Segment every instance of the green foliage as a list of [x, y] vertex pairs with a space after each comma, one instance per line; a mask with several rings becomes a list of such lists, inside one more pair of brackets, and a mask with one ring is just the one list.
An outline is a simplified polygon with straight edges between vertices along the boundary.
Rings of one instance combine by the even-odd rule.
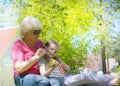
[[[84, 65], [86, 62], [84, 57], [87, 57], [85, 56], [88, 52], [87, 48], [88, 49], [89, 48], [93, 49], [93, 52], [98, 53], [100, 54], [102, 46], [100, 44], [95, 46], [94, 48], [91, 46], [89, 42], [93, 40], [102, 41], [104, 46], [106, 47], [106, 54], [109, 54], [108, 58], [109, 57], [117, 57], [115, 56], [117, 52], [111, 51], [111, 44], [113, 49], [118, 49], [118, 45], [112, 41], [112, 37], [111, 37], [113, 32], [114, 31], [110, 30], [111, 24], [113, 24], [113, 21], [112, 21], [114, 17], [113, 15], [114, 11], [115, 10], [119, 12], [120, 2], [119, 0], [117, 0], [109, 1], [112, 3], [106, 3], [107, 1], [101, 4], [100, 2], [92, 2], [92, 0], [16, 0], [18, 1], [13, 1], [13, 7], [15, 7], [11, 10], [18, 13], [19, 16], [20, 17], [18, 22], [20, 23], [23, 18], [27, 16], [34, 16], [38, 18], [41, 22], [43, 26], [43, 31], [40, 37], [40, 39], [44, 42], [45, 42], [50, 39], [54, 39], [58, 41], [61, 47], [61, 49], [58, 55], [63, 60], [68, 64], [69, 64], [72, 70], [71, 71], [72, 73], [76, 72], [75, 69], [79, 67]], [[97, 33], [93, 35], [93, 34], [89, 32], [92, 31], [93, 31]], [[90, 39], [91, 35], [94, 38]], [[86, 39], [89, 39], [89, 41], [86, 41]], [[21, 13], [19, 15], [18, 11], [19, 12]], [[118, 40], [120, 39], [115, 39]]]
[[118, 72], [120, 72], [120, 66], [119, 66], [113, 71], [117, 73]]
[[[75, 72], [74, 70], [79, 67], [84, 65], [85, 61], [85, 58], [84, 58], [87, 53], [88, 42], [86, 42], [87, 35], [86, 34], [90, 29], [92, 22], [95, 17], [94, 9], [91, 7], [93, 3], [90, 3], [90, 0], [28, 0], [28, 1], [21, 11], [21, 15], [22, 14], [19, 20], [20, 23], [22, 19], [27, 16], [34, 16], [38, 18], [42, 23], [42, 24], [43, 31], [40, 37], [41, 41], [42, 39], [44, 43], [45, 42], [50, 39], [55, 39], [60, 44], [61, 48], [60, 52], [59, 52], [58, 56], [68, 64], [69, 64], [71, 68], [71, 72], [73, 73]], [[77, 47], [76, 48], [75, 43], [77, 43]], [[74, 41], [75, 40], [77, 41]]]

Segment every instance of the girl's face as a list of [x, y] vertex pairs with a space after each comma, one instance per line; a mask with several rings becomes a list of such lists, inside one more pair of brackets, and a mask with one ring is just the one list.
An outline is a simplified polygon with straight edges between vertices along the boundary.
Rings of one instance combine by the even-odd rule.
[[46, 47], [46, 50], [47, 56], [51, 58], [51, 59], [55, 57], [56, 56], [58, 51], [59, 51], [59, 46], [55, 45], [57, 44], [51, 43], [50, 42], [50, 46]]

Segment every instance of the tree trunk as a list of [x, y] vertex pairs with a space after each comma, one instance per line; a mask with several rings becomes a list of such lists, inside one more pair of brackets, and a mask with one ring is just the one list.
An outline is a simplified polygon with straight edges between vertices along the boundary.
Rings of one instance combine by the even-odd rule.
[[102, 41], [101, 43], [102, 48], [101, 51], [102, 63], [102, 69], [104, 74], [107, 74], [106, 65], [106, 56], [105, 51], [106, 53], [105, 47]]
[[[102, 63], [102, 70], [105, 75], [107, 73], [106, 68], [106, 58], [105, 51], [106, 53], [105, 49], [104, 40], [101, 40], [101, 48], [102, 46], [101, 51]], [[102, 4], [103, 0], [100, 0], [100, 3], [102, 7]], [[102, 14], [101, 16], [101, 21], [102, 19]], [[102, 25], [101, 23], [100, 25]]]

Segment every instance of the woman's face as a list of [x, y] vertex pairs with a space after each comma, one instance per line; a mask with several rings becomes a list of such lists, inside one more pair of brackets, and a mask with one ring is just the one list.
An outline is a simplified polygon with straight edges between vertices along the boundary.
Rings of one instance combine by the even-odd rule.
[[41, 30], [33, 30], [29, 31], [26, 35], [26, 38], [32, 42], [36, 42], [38, 39], [41, 32]]
[[59, 46], [55, 45], [57, 44], [51, 43], [49, 47], [46, 47], [46, 52], [48, 57], [53, 58], [57, 55], [57, 53], [59, 50]]

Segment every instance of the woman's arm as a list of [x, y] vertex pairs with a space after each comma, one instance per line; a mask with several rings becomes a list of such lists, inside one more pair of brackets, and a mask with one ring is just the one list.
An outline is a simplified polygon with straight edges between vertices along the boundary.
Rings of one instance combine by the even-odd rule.
[[39, 60], [43, 58], [43, 56], [46, 52], [41, 48], [39, 49], [38, 49], [35, 55], [36, 56], [34, 56], [28, 60], [20, 62], [21, 61], [18, 61], [14, 62], [14, 65], [16, 69], [19, 73], [21, 73], [29, 69], [30, 67], [31, 69], [31, 66], [37, 62]]

